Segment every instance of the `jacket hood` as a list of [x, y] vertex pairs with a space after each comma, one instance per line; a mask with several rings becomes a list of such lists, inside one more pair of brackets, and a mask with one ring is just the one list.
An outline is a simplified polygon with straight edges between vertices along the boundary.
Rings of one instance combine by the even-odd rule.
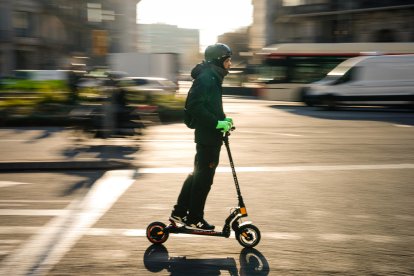
[[196, 79], [207, 67], [208, 69], [208, 65], [207, 63], [203, 61], [203, 62], [198, 64], [192, 69], [191, 73], [191, 77], [194, 79]]
[[203, 72], [207, 69], [210, 68], [223, 79], [228, 73], [228, 70], [222, 68], [211, 63], [203, 61], [203, 62], [198, 64], [192, 69], [191, 74], [191, 76], [194, 80], [195, 79]]

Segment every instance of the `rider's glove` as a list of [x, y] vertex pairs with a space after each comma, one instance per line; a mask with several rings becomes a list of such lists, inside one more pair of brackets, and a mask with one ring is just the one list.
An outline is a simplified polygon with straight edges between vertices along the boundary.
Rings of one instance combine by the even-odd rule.
[[231, 129], [232, 125], [233, 124], [225, 120], [223, 121], [218, 121], [216, 128], [216, 129], [220, 129], [221, 131], [221, 132], [225, 133], [229, 131]]
[[227, 116], [224, 120], [232, 124], [233, 127], [234, 125], [233, 118], [228, 117]]

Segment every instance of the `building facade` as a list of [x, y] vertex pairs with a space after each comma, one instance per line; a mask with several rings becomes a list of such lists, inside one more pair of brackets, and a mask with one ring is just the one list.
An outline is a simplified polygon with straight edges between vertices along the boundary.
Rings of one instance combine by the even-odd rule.
[[144, 53], [175, 53], [179, 55], [180, 70], [187, 72], [193, 68], [196, 63], [200, 62], [199, 46], [200, 42], [199, 36], [200, 36], [198, 29], [194, 29], [178, 28], [177, 26], [164, 24], [138, 24], [138, 51]]
[[349, 0], [345, 1], [339, 0], [253, 0], [254, 10], [254, 20], [250, 44], [252, 49], [260, 49], [268, 45], [278, 43], [315, 42], [414, 42], [414, 0]]
[[105, 65], [105, 57], [108, 52], [136, 51], [136, 5], [140, 0], [125, 0], [121, 1], [109, 0], [92, 0], [88, 1], [78, 0], [0, 0], [0, 75], [11, 75], [13, 70], [20, 69], [64, 69], [74, 62], [79, 62], [76, 57], [86, 57], [89, 65]]

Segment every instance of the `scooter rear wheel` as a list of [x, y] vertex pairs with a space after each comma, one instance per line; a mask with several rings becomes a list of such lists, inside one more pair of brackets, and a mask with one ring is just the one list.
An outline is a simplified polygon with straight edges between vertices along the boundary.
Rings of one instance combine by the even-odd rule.
[[260, 241], [261, 237], [260, 231], [257, 227], [252, 224], [246, 224], [237, 229], [236, 233], [235, 233], [237, 241], [244, 247], [247, 248], [252, 248], [257, 245]]
[[146, 230], [146, 234], [147, 238], [151, 243], [156, 244], [161, 244], [165, 242], [168, 238], [169, 237], [169, 233], [165, 230], [166, 226], [164, 223], [160, 222], [154, 222], [150, 224], [149, 224]]

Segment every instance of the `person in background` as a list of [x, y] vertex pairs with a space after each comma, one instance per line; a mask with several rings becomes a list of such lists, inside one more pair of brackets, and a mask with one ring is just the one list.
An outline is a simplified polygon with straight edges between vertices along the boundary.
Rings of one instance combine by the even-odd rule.
[[232, 52], [229, 46], [219, 43], [208, 46], [205, 51], [205, 61], [195, 66], [192, 70], [191, 75], [194, 80], [187, 97], [185, 112], [191, 117], [195, 135], [196, 151], [193, 171], [186, 179], [183, 184], [182, 188], [170, 217], [172, 221], [183, 224], [190, 229], [213, 230], [215, 227], [207, 222], [204, 218], [204, 209], [207, 197], [212, 185], [216, 169], [219, 163], [220, 152], [223, 141], [223, 134], [231, 129], [233, 125], [233, 120], [227, 117], [223, 111], [222, 94], [222, 84], [223, 80], [231, 66], [231, 60]]
[[70, 92], [69, 99], [69, 103], [73, 105], [76, 105], [78, 102], [78, 96], [79, 98], [78, 92], [79, 94], [78, 87], [78, 83], [81, 77], [81, 74], [77, 69], [75, 65], [71, 65], [71, 68], [68, 73], [68, 84]]

